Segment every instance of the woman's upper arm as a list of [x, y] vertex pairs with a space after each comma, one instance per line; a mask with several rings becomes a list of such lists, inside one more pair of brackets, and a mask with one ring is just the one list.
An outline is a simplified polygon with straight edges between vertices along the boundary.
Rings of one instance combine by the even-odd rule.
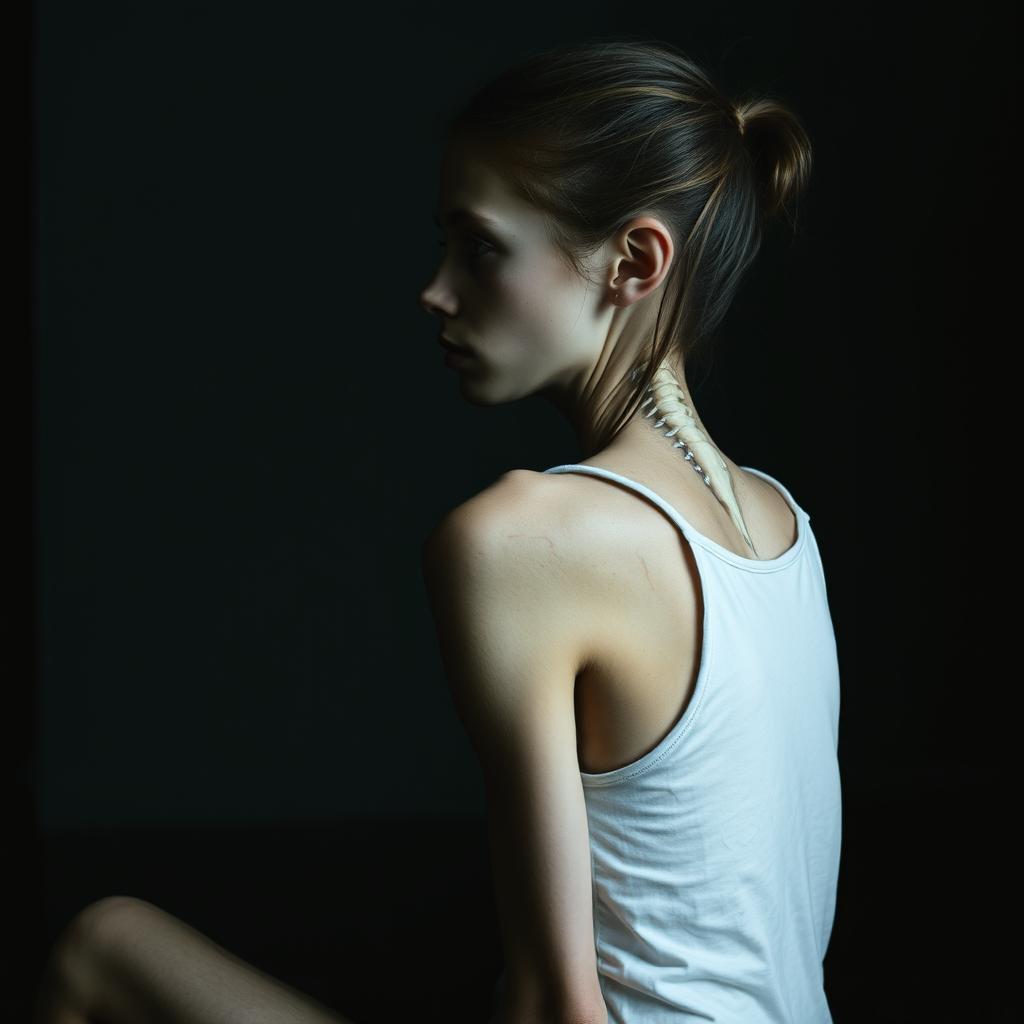
[[441, 655], [455, 706], [481, 764], [488, 806], [488, 826], [500, 927], [505, 955], [507, 1003], [527, 1016], [543, 1010], [552, 1021], [598, 1022], [607, 1019], [596, 968], [590, 852], [586, 810], [578, 766], [574, 703], [575, 677], [581, 665], [584, 632], [578, 607], [573, 604], [574, 561], [565, 541], [539, 519], [505, 511], [493, 502], [468, 503], [448, 514], [424, 546], [424, 576], [438, 632]]

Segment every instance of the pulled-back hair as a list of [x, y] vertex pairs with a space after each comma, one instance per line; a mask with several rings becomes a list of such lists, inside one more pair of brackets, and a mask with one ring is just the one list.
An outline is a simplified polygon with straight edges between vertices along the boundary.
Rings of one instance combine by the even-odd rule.
[[[543, 213], [557, 251], [580, 276], [590, 281], [584, 262], [633, 218], [646, 213], [662, 219], [673, 236], [675, 256], [663, 289], [653, 336], [634, 386], [627, 388], [609, 442], [633, 415], [659, 365], [675, 348], [684, 366], [710, 343], [761, 243], [765, 221], [784, 211], [794, 231], [797, 225], [788, 208], [805, 187], [811, 164], [811, 143], [797, 118], [781, 101], [753, 94], [732, 102], [723, 96], [698, 64], [675, 47], [657, 40], [596, 39], [541, 50], [487, 82], [445, 126], [445, 141], [467, 140], [484, 149], [513, 191]], [[666, 329], [659, 333], [666, 295], [672, 296]]]

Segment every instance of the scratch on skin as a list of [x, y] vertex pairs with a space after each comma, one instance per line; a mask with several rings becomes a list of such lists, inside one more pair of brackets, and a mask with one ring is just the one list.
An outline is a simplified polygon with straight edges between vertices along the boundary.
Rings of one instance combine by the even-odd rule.
[[551, 538], [545, 535], [510, 534], [506, 534], [506, 538], [517, 538], [542, 539], [548, 542], [552, 549], [555, 550], [555, 546]]
[[645, 575], [652, 590], [656, 592], [656, 588], [650, 575], [647, 563], [643, 556], [637, 551], [637, 555], [643, 567]]

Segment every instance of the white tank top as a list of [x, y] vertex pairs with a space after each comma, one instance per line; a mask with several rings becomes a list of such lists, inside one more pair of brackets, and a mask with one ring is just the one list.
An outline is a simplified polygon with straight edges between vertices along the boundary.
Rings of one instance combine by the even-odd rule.
[[694, 529], [676, 509], [647, 486], [600, 467], [563, 463], [544, 472], [589, 474], [616, 481], [650, 500], [672, 520], [690, 544], [700, 576], [704, 606], [703, 637], [698, 676], [684, 713], [654, 748], [631, 764], [600, 774], [581, 772], [590, 839], [597, 968], [610, 1024], [667, 1024], [692, 1020], [730, 1024], [832, 1024], [823, 982], [823, 962], [833, 925], [841, 843], [841, 792], [837, 745], [840, 693], [837, 651], [820, 554], [806, 513], [779, 482], [762, 471], [741, 467], [778, 487], [797, 518], [797, 541], [773, 560], [740, 557]]

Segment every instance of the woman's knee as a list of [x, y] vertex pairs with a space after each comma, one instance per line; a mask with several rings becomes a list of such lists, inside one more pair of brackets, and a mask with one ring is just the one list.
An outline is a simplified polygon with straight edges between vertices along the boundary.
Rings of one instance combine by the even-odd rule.
[[56, 944], [73, 945], [80, 946], [101, 940], [113, 929], [121, 927], [124, 919], [136, 915], [143, 902], [134, 897], [119, 895], [113, 895], [100, 898], [80, 909], [68, 923], [58, 937]]
[[58, 935], [50, 951], [46, 976], [48, 985], [59, 986], [66, 995], [77, 1003], [87, 1003], [98, 986], [104, 951], [137, 924], [147, 905], [134, 897], [114, 895], [98, 899], [79, 910]]

